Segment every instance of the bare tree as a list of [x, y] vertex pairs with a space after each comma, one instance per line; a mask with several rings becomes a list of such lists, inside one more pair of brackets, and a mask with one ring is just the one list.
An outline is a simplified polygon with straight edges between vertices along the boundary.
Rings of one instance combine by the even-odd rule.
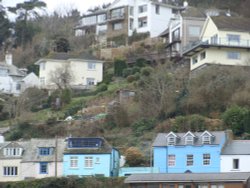
[[55, 70], [50, 72], [50, 82], [51, 82], [56, 85], [57, 89], [61, 90], [65, 89], [70, 88], [70, 84], [74, 81], [74, 76], [72, 71], [70, 65], [63, 65]]

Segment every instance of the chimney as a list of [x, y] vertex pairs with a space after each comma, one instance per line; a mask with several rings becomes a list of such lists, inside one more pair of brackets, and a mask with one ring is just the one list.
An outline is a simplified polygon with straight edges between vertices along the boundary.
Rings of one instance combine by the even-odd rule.
[[186, 8], [188, 7], [188, 2], [186, 1], [183, 2], [183, 7]]
[[12, 54], [8, 53], [6, 53], [5, 58], [5, 63], [9, 65], [12, 65]]

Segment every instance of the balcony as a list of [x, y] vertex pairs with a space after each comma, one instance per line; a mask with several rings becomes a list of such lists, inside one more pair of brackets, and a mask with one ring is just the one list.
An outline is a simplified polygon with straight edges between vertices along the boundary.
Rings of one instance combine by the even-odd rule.
[[115, 13], [111, 13], [108, 19], [108, 21], [117, 21], [124, 20], [125, 16], [125, 13], [119, 12]]
[[229, 38], [216, 38], [213, 37], [205, 39], [197, 41], [189, 44], [183, 48], [183, 54], [186, 56], [191, 56], [204, 49], [205, 48], [214, 47], [235, 48], [246, 49], [250, 49], [250, 39], [232, 40], [227, 39]]

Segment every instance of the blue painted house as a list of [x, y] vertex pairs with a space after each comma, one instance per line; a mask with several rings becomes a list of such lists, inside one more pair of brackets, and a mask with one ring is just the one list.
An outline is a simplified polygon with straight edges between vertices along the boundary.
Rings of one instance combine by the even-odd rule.
[[154, 164], [153, 162], [155, 168], [159, 168], [161, 173], [186, 173], [190, 172], [195, 173], [205, 173], [220, 172], [220, 157], [221, 151], [227, 139], [227, 132], [222, 131], [210, 132], [206, 131], [202, 132], [197, 132], [193, 133], [189, 131], [190, 132], [184, 133], [176, 133], [172, 132], [168, 133], [159, 133], [154, 141], [153, 146]]
[[105, 139], [101, 138], [68, 138], [67, 143], [67, 147], [64, 152], [63, 161], [63, 172], [64, 176], [69, 176], [73, 175], [80, 176], [103, 176], [107, 177], [118, 176], [119, 168], [119, 158], [120, 156], [118, 151], [110, 146]]

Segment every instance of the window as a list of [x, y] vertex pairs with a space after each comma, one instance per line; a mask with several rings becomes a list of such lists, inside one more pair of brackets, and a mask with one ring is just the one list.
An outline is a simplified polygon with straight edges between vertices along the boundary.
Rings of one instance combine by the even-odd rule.
[[239, 159], [233, 159], [233, 168], [234, 170], [238, 170], [239, 168]]
[[188, 145], [193, 145], [193, 138], [194, 140], [193, 136], [186, 136], [185, 140], [185, 144]]
[[3, 167], [3, 175], [6, 176], [17, 176], [18, 174], [18, 167], [14, 166], [8, 166], [6, 167], [7, 166]]
[[203, 154], [203, 165], [210, 165], [210, 154]]
[[94, 16], [90, 16], [86, 17], [83, 18], [83, 25], [93, 25], [97, 23], [97, 18], [95, 14]]
[[7, 76], [8, 74], [8, 70], [6, 69], [0, 69], [0, 76]]
[[198, 63], [198, 57], [196, 56], [192, 58], [192, 64], [194, 64]]
[[189, 35], [192, 37], [199, 37], [200, 33], [200, 27], [198, 26], [189, 26], [188, 29]]
[[171, 145], [175, 145], [176, 139], [175, 137], [171, 136], [172, 137], [168, 137], [167, 140], [169, 147]]
[[121, 30], [123, 28], [123, 24], [121, 23], [114, 23], [113, 26], [113, 30]]
[[45, 70], [46, 66], [47, 65], [43, 62], [44, 63], [40, 63], [40, 68], [41, 70]]
[[21, 85], [22, 84], [18, 83], [16, 85], [16, 90], [21, 90]]
[[182, 185], [178, 185], [178, 188], [184, 188], [184, 186]]
[[123, 8], [117, 8], [119, 9], [115, 9], [111, 10], [111, 19], [122, 18], [124, 15], [125, 9]]
[[224, 188], [224, 185], [218, 184], [220, 185], [211, 185], [211, 188]]
[[218, 35], [216, 33], [215, 35], [211, 37], [211, 44], [217, 44], [218, 42]]
[[48, 163], [46, 162], [41, 162], [40, 165], [40, 174], [48, 174]]
[[41, 77], [40, 79], [40, 83], [43, 87], [45, 84], [45, 77]]
[[132, 19], [130, 19], [129, 28], [131, 30], [133, 30], [134, 26], [134, 20]]
[[85, 168], [92, 168], [93, 166], [93, 157], [85, 157], [85, 161], [84, 164]]
[[168, 155], [168, 166], [175, 166], [175, 155]]
[[21, 156], [22, 154], [22, 148], [5, 148], [4, 151], [4, 155], [7, 156]]
[[186, 165], [189, 166], [193, 166], [193, 155], [187, 155]]
[[41, 147], [43, 148], [39, 148], [39, 155], [44, 156], [53, 154], [52, 153], [52, 148], [51, 148]]
[[88, 63], [88, 69], [91, 70], [95, 70], [96, 68], [96, 64], [94, 63]]
[[98, 15], [97, 20], [98, 18], [98, 23], [102, 23], [106, 21], [107, 19], [107, 15], [105, 14], [100, 14], [102, 15]]
[[227, 58], [230, 59], [240, 59], [240, 53], [238, 52], [227, 52]]
[[134, 14], [134, 7], [130, 7], [129, 10], [130, 17], [131, 16], [135, 15]]
[[179, 28], [175, 30], [172, 32], [172, 37], [173, 39], [171, 40], [175, 41], [179, 41], [180, 39], [180, 29]]
[[87, 78], [87, 85], [91, 86], [89, 85], [95, 85], [95, 79], [93, 78]]
[[147, 12], [147, 5], [142, 5], [138, 7], [138, 12], [140, 13]]
[[138, 21], [138, 26], [139, 28], [146, 27], [147, 27], [147, 17], [142, 17], [144, 18], [139, 18]]
[[155, 5], [155, 12], [156, 14], [160, 14], [160, 6], [159, 5]]
[[202, 60], [206, 58], [206, 52], [205, 51], [201, 53], [200, 56], [200, 60]]
[[78, 166], [78, 157], [76, 156], [71, 156], [70, 159], [70, 168], [77, 168]]
[[95, 161], [96, 164], [100, 164], [100, 158], [98, 156], [96, 159], [96, 163]]
[[208, 135], [204, 135], [202, 138], [202, 143], [205, 144], [211, 144], [211, 137]]
[[228, 42], [229, 44], [236, 43], [240, 43], [240, 35], [228, 34], [227, 36]]
[[202, 184], [204, 185], [196, 185], [196, 188], [208, 188], [208, 185]]

